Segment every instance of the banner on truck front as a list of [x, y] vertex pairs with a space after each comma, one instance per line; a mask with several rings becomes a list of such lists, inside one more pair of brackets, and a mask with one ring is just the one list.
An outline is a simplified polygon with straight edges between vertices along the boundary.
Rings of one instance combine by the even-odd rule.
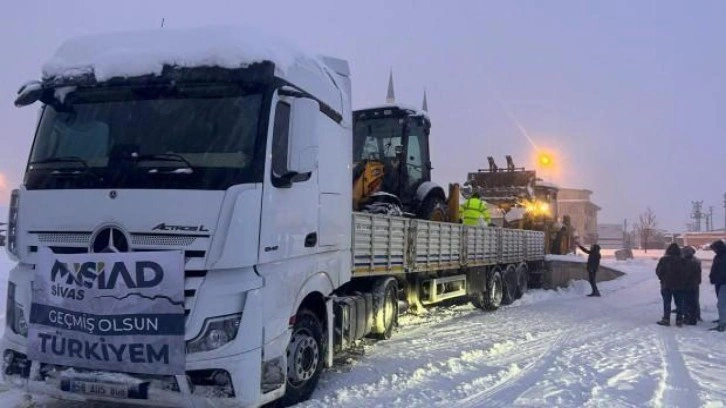
[[28, 358], [52, 364], [110, 371], [166, 375], [185, 374], [184, 313], [184, 260], [182, 251], [77, 254], [73, 255], [57, 255], [44, 249], [40, 254], [41, 258], [35, 269], [28, 335]]

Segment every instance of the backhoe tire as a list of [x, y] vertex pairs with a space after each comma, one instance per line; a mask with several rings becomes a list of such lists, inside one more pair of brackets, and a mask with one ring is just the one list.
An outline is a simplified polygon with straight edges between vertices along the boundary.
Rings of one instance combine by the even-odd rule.
[[447, 222], [448, 221], [448, 211], [444, 200], [440, 197], [431, 195], [426, 198], [421, 205], [418, 214], [418, 218], [425, 220]]
[[487, 291], [481, 296], [481, 300], [473, 303], [478, 307], [488, 311], [493, 311], [498, 309], [502, 305], [503, 289], [503, 283], [502, 276], [499, 270], [495, 269], [488, 274], [488, 278], [486, 283]]
[[324, 339], [324, 330], [319, 318], [311, 310], [301, 309], [297, 314], [287, 351], [287, 380], [285, 394], [278, 402], [277, 406], [287, 407], [307, 400], [315, 389], [322, 371], [327, 351]]

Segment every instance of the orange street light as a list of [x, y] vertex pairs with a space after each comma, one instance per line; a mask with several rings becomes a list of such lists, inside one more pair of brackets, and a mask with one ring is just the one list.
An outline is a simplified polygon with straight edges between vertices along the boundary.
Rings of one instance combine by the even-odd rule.
[[546, 153], [540, 153], [538, 157], [539, 164], [543, 167], [548, 167], [552, 165], [553, 165], [553, 161], [552, 156]]

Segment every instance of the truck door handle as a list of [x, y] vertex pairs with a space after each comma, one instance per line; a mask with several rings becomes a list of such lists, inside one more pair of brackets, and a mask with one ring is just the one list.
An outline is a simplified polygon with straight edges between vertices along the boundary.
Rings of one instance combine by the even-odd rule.
[[317, 234], [316, 232], [312, 232], [306, 235], [304, 243], [305, 247], [315, 247], [317, 243]]

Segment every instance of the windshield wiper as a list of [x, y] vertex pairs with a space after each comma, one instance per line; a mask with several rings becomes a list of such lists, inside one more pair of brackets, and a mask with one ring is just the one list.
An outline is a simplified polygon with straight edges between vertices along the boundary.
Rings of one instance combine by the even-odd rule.
[[81, 174], [76, 171], [64, 171], [64, 169], [53, 168], [51, 174], [64, 176], [82, 174], [91, 175], [103, 182], [103, 177], [94, 171], [83, 158], [75, 156], [60, 156], [58, 157], [51, 157], [39, 160], [29, 162], [29, 166], [41, 164], [62, 163], [78, 163], [83, 170]]
[[133, 156], [132, 157], [136, 164], [143, 161], [172, 162], [184, 163], [184, 168], [177, 168], [167, 171], [160, 171], [156, 168], [148, 170], [150, 174], [191, 174], [194, 172], [194, 168], [190, 162], [180, 154], [170, 153], [163, 153], [159, 154], [153, 154]]

